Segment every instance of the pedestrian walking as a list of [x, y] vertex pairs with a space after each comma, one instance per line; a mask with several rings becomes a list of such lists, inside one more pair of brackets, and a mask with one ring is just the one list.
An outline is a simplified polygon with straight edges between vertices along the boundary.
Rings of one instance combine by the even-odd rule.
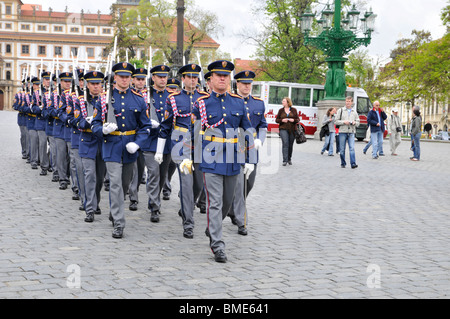
[[335, 120], [336, 108], [332, 107], [334, 108], [329, 108], [323, 118], [322, 123], [322, 127], [327, 125], [329, 134], [325, 136], [325, 140], [321, 153], [322, 154], [326, 151], [328, 151], [328, 156], [334, 156], [333, 151], [334, 147], [335, 133], [336, 135], [335, 128]]
[[294, 133], [296, 126], [299, 121], [298, 110], [293, 106], [291, 99], [288, 97], [284, 97], [282, 101], [283, 106], [278, 112], [276, 117], [276, 121], [279, 125], [279, 131], [282, 142], [282, 146], [283, 166], [286, 166], [287, 164], [292, 165], [292, 161], [293, 145], [295, 140]]
[[422, 132], [421, 130], [422, 122], [421, 114], [419, 109], [414, 107], [413, 112], [413, 116], [411, 122], [411, 136], [413, 145], [412, 148], [413, 153], [413, 157], [409, 158], [413, 161], [419, 161], [420, 159], [420, 140]]
[[396, 152], [398, 146], [400, 145], [401, 141], [401, 136], [402, 130], [401, 125], [401, 121], [398, 115], [398, 109], [393, 107], [391, 115], [388, 120], [388, 131], [390, 135], [389, 141], [391, 154], [393, 156], [397, 156], [398, 154]]
[[367, 121], [370, 126], [371, 133], [372, 153], [372, 158], [377, 160], [380, 156], [384, 156], [383, 145], [383, 137], [385, 129], [384, 121], [388, 118], [386, 114], [382, 108], [380, 108], [380, 104], [378, 100], [373, 103], [373, 109], [369, 111], [367, 117]]
[[347, 95], [345, 102], [345, 107], [339, 109], [336, 115], [336, 119], [335, 124], [339, 126], [340, 149], [341, 169], [346, 167], [345, 155], [346, 143], [349, 147], [349, 152], [351, 168], [354, 169], [358, 167], [356, 163], [355, 148], [354, 149], [355, 141], [356, 128], [360, 125], [359, 117], [357, 113], [353, 108], [353, 97]]

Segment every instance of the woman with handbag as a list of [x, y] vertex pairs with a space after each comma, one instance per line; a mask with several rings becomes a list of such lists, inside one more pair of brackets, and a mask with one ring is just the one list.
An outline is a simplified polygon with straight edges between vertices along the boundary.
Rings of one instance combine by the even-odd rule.
[[322, 124], [322, 128], [326, 128], [328, 129], [324, 131], [328, 131], [328, 135], [325, 135], [325, 141], [321, 152], [322, 156], [323, 154], [327, 149], [328, 153], [328, 156], [334, 156], [333, 152], [333, 148], [335, 136], [335, 118], [336, 108], [329, 108], [323, 118]]
[[283, 106], [279, 111], [276, 117], [276, 121], [279, 125], [279, 131], [282, 142], [283, 166], [286, 166], [287, 164], [292, 165], [292, 156], [294, 140], [295, 140], [294, 131], [296, 130], [299, 119], [298, 113], [295, 107], [292, 106], [292, 102], [289, 97], [285, 97], [282, 101]]
[[401, 123], [400, 119], [398, 115], [398, 109], [393, 107], [391, 115], [388, 120], [388, 130], [390, 134], [390, 138], [389, 138], [391, 154], [393, 156], [397, 156], [396, 151], [397, 148], [401, 142], [401, 131], [402, 133]]

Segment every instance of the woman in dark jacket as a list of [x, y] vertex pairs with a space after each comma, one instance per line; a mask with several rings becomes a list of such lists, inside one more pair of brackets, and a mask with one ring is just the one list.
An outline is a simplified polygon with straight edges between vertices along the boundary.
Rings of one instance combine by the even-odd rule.
[[292, 106], [292, 102], [289, 97], [285, 97], [282, 101], [283, 106], [279, 111], [276, 117], [276, 121], [279, 125], [279, 130], [282, 141], [283, 167], [287, 165], [287, 163], [292, 166], [292, 161], [291, 161], [293, 149], [294, 139], [295, 141], [294, 132], [299, 121], [300, 121], [297, 110]]

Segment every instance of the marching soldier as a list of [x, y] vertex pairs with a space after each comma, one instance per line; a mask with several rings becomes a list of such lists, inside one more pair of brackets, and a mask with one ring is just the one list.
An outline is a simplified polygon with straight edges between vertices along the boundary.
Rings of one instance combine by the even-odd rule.
[[[134, 165], [133, 172], [133, 177], [129, 189], [129, 194], [130, 202], [129, 209], [133, 211], [137, 211], [138, 201], [138, 193], [139, 189], [145, 169], [145, 162], [143, 154], [141, 148], [138, 152], [138, 156], [137, 160]], [[144, 68], [136, 69], [132, 76], [133, 85], [135, 90], [139, 93], [143, 95], [144, 99], [147, 93], [147, 89], [145, 87], [146, 83], [146, 79], [148, 72], [148, 70]]]
[[[238, 130], [243, 129], [249, 141], [249, 145], [253, 148], [253, 130], [242, 98], [237, 95], [226, 92], [230, 82], [230, 74], [234, 68], [233, 63], [222, 60], [211, 63], [207, 69], [212, 72], [211, 77], [211, 94], [201, 98], [196, 103], [193, 110], [193, 120], [198, 120], [195, 125], [200, 125], [202, 129], [199, 136], [203, 136], [200, 169], [203, 173], [203, 177], [207, 200], [207, 225], [206, 233], [210, 239], [210, 246], [216, 262], [226, 262], [225, 244], [222, 238], [222, 221], [227, 215], [232, 205], [236, 185], [244, 158], [238, 154], [238, 144], [243, 134]], [[251, 157], [249, 163], [245, 164], [245, 173], [250, 173], [254, 168], [255, 159]]]
[[[50, 90], [46, 92], [42, 114], [46, 120], [45, 131], [49, 144], [50, 154], [49, 158], [50, 166], [48, 172], [52, 171], [53, 173], [52, 181], [58, 181], [59, 179], [57, 170], [56, 165], [56, 144], [55, 139], [53, 135], [54, 123], [54, 117], [50, 115], [52, 109], [54, 110], [55, 108], [53, 104], [53, 95], [56, 91], [56, 88], [52, 93]], [[52, 81], [55, 82], [56, 76], [54, 73]], [[57, 85], [53, 85], [54, 89]]]
[[65, 103], [63, 103], [63, 98], [68, 101], [69, 91], [72, 84], [72, 78], [73, 76], [71, 72], [62, 72], [59, 76], [61, 84], [61, 96], [54, 92], [53, 97], [53, 105], [55, 106], [55, 110], [51, 110], [50, 114], [54, 119], [54, 128], [53, 133], [55, 140], [57, 159], [56, 158], [59, 181], [59, 189], [63, 190], [67, 189], [69, 182], [69, 162], [67, 144], [65, 136], [65, 121], [67, 116], [65, 108]]
[[106, 169], [105, 162], [103, 161], [101, 153], [103, 140], [94, 135], [91, 128], [96, 103], [98, 102], [102, 89], [102, 82], [104, 77], [103, 73], [96, 71], [90, 71], [83, 76], [88, 90], [87, 101], [83, 95], [79, 96], [78, 103], [75, 104], [74, 117], [74, 126], [81, 131], [78, 153], [81, 158], [84, 176], [85, 190], [84, 205], [84, 209], [86, 213], [85, 222], [94, 222], [94, 214], [101, 214], [99, 206], [100, 200], [100, 196]]
[[[128, 62], [114, 64], [112, 70], [116, 84], [112, 91], [102, 94], [95, 106], [92, 123], [92, 130], [102, 141], [102, 154], [109, 175], [110, 185], [109, 197], [110, 203], [110, 215], [114, 228], [112, 235], [115, 238], [122, 238], [125, 225], [124, 198], [132, 177], [133, 165], [137, 158], [136, 152], [148, 137], [151, 126], [145, 102], [141, 94], [130, 88], [131, 77], [135, 68]], [[110, 103], [106, 101], [110, 92]]]
[[79, 148], [81, 132], [76, 126], [74, 119], [74, 110], [76, 105], [80, 103], [79, 98], [83, 99], [84, 77], [84, 69], [76, 69], [77, 73], [79, 85], [74, 87], [74, 92], [71, 93], [68, 107], [66, 107], [67, 121], [71, 132], [70, 136], [69, 153], [71, 164], [71, 172], [73, 176], [72, 180], [77, 188], [72, 187], [75, 191], [72, 199], [81, 201], [80, 210], [84, 210], [85, 190], [85, 185], [82, 161], [79, 152]]
[[36, 115], [33, 111], [33, 105], [36, 100], [40, 100], [39, 96], [39, 92], [40, 80], [36, 77], [31, 78], [32, 88], [32, 95], [26, 95], [26, 103], [25, 103], [28, 107], [27, 111], [28, 115], [28, 120], [27, 125], [29, 136], [30, 158], [31, 168], [36, 170], [39, 163], [39, 141], [38, 134], [36, 128]]
[[165, 65], [159, 65], [152, 68], [150, 71], [152, 75], [153, 87], [147, 92], [143, 92], [145, 100], [151, 101], [147, 106], [153, 129], [150, 133], [149, 137], [144, 142], [141, 148], [143, 152], [145, 163], [147, 170], [147, 177], [146, 190], [148, 197], [148, 208], [151, 213], [150, 222], [159, 222], [159, 218], [161, 205], [160, 195], [170, 161], [170, 150], [169, 146], [165, 147], [163, 151], [164, 155], [162, 164], [160, 165], [155, 160], [155, 155], [157, 146], [158, 130], [159, 124], [162, 120], [164, 107], [169, 93], [166, 89], [168, 75], [170, 68]]
[[46, 123], [47, 121], [44, 115], [43, 110], [47, 103], [47, 99], [50, 83], [50, 72], [43, 72], [41, 75], [43, 84], [42, 95], [39, 95], [39, 90], [34, 92], [33, 104], [32, 111], [36, 115], [35, 120], [35, 129], [37, 134], [38, 140], [38, 151], [41, 169], [40, 175], [43, 176], [47, 175], [47, 172], [50, 166], [48, 154], [47, 141], [47, 136], [45, 132]]
[[172, 159], [177, 165], [180, 181], [180, 195], [181, 208], [180, 212], [183, 222], [183, 237], [193, 239], [194, 218], [193, 215], [195, 200], [203, 189], [202, 176], [197, 164], [193, 165], [193, 142], [191, 136], [193, 133], [193, 124], [191, 121], [192, 108], [195, 101], [199, 98], [208, 94], [206, 93], [197, 91], [196, 88], [201, 67], [195, 64], [190, 64], [182, 67], [179, 71], [182, 77], [182, 81], [184, 85], [184, 89], [171, 94], [168, 98], [165, 110], [164, 120], [161, 124], [158, 140], [157, 151], [155, 155], [155, 159], [158, 163], [162, 163], [163, 159], [163, 151], [167, 138], [171, 138]]
[[[265, 106], [263, 100], [252, 96], [251, 93], [253, 79], [256, 76], [254, 72], [250, 71], [242, 71], [235, 75], [234, 79], [236, 80], [238, 94], [243, 98], [252, 126], [256, 129], [254, 144], [257, 151], [260, 148], [266, 137], [267, 123], [264, 116], [265, 112]], [[232, 220], [238, 227], [238, 233], [241, 235], [247, 235], [247, 213], [245, 201], [254, 184], [256, 175], [256, 163], [255, 168], [250, 175], [246, 176], [243, 175], [244, 167], [241, 168], [241, 172], [237, 183], [234, 201], [233, 202], [233, 208], [230, 210], [229, 215]], [[245, 151], [248, 152], [248, 146]], [[248, 162], [248, 153], [246, 159]]]
[[22, 79], [22, 90], [17, 93], [16, 94], [14, 99], [13, 108], [14, 110], [18, 111], [17, 123], [19, 127], [20, 131], [20, 141], [21, 147], [22, 159], [27, 159], [29, 155], [28, 152], [27, 137], [26, 120], [26, 116], [24, 112], [22, 112], [21, 108], [25, 93], [25, 83], [26, 79]]

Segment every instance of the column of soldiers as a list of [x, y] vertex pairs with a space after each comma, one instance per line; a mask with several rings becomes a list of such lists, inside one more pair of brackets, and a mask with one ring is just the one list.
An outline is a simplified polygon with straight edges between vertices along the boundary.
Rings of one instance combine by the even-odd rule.
[[64, 190], [71, 186], [73, 200], [80, 200], [80, 209], [87, 213], [83, 221], [91, 223], [101, 211], [99, 206], [103, 181], [107, 174], [109, 181], [109, 219], [113, 225], [113, 238], [122, 238], [126, 224], [125, 211], [125, 195], [129, 194], [129, 210], [137, 210], [139, 187], [146, 173], [145, 189], [151, 222], [158, 223], [161, 217], [161, 192], [165, 200], [170, 199], [171, 189], [170, 183], [174, 171], [178, 171], [180, 214], [184, 238], [194, 238], [194, 210], [196, 205], [207, 218], [206, 234], [210, 241], [210, 246], [216, 262], [226, 262], [225, 245], [222, 235], [222, 220], [229, 215], [241, 235], [247, 235], [247, 217], [246, 198], [254, 184], [259, 150], [264, 142], [267, 126], [264, 116], [264, 102], [250, 95], [255, 72], [243, 71], [234, 76], [238, 92], [230, 93], [231, 75], [235, 67], [230, 61], [220, 60], [210, 64], [203, 85], [205, 91], [199, 90], [199, 79], [203, 73], [201, 66], [194, 64], [184, 65], [178, 72], [181, 80], [169, 79], [170, 67], [161, 64], [150, 69], [136, 68], [128, 62], [115, 63], [106, 73], [77, 69], [73, 72], [62, 72], [51, 79], [52, 72], [42, 72], [39, 77], [27, 78], [22, 81], [24, 89], [15, 96], [14, 107], [18, 112], [22, 156], [33, 169], [41, 168], [41, 176], [53, 171], [52, 182], [59, 182], [59, 189]]

